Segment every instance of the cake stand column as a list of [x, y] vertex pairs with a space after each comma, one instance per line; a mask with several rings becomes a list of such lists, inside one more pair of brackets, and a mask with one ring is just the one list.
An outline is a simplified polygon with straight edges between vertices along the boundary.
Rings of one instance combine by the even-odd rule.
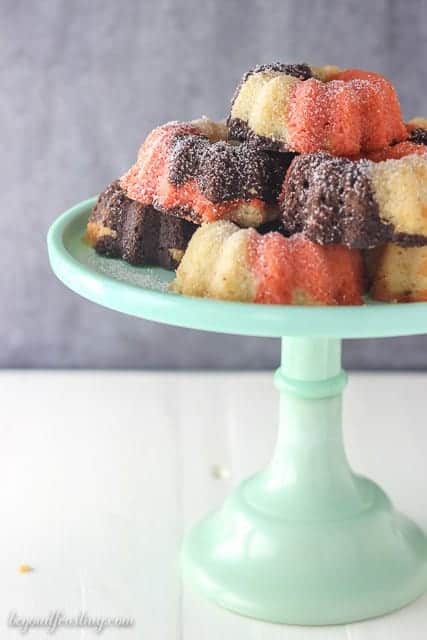
[[210, 599], [231, 610], [267, 621], [306, 625], [338, 624], [374, 617], [399, 608], [415, 599], [427, 590], [427, 542], [425, 534], [412, 522], [394, 510], [388, 498], [377, 485], [351, 471], [344, 450], [341, 423], [341, 399], [347, 376], [341, 369], [341, 343], [338, 339], [284, 338], [282, 342], [282, 363], [275, 376], [275, 382], [281, 394], [279, 431], [275, 454], [267, 468], [245, 481], [231, 493], [221, 510], [210, 515], [192, 529], [185, 540], [183, 550], [183, 567], [186, 577]]
[[251, 502], [261, 505], [273, 515], [284, 515], [297, 520], [312, 521], [348, 517], [361, 511], [369, 504], [371, 487], [359, 482], [350, 469], [344, 449], [342, 430], [342, 393], [348, 378], [341, 368], [341, 341], [336, 339], [283, 338], [282, 343], [282, 363], [275, 375], [275, 384], [280, 392], [280, 417], [277, 443], [273, 459], [269, 467], [250, 482], [247, 489], [247, 494]]

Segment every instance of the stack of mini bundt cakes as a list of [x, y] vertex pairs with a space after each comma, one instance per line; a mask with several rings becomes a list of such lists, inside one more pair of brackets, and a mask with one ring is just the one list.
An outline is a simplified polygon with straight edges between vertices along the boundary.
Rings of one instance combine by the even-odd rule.
[[395, 89], [389, 81], [377, 73], [339, 67], [276, 63], [258, 66], [246, 73], [237, 87], [226, 123], [215, 122], [206, 118], [188, 122], [170, 122], [152, 130], [140, 148], [136, 162], [121, 179], [113, 182], [99, 197], [87, 224], [86, 239], [104, 257], [123, 259], [133, 264], [159, 266], [177, 272], [170, 289], [180, 294], [268, 304], [327, 305], [363, 305], [364, 293], [377, 300], [392, 302], [427, 301], [427, 119], [416, 118], [404, 123]]

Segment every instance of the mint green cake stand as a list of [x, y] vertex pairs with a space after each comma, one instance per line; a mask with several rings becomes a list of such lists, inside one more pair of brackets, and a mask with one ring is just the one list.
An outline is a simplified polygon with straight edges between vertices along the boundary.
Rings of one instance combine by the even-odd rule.
[[58, 278], [72, 290], [94, 302], [134, 316], [184, 327], [236, 334], [282, 337], [282, 363], [274, 378], [281, 397], [278, 440], [271, 464], [236, 488], [220, 510], [206, 517], [189, 532], [183, 544], [182, 565], [186, 578], [212, 601], [241, 614], [273, 622], [307, 625], [346, 623], [378, 616], [402, 607], [427, 591], [427, 537], [413, 521], [395, 511], [388, 497], [377, 484], [352, 472], [344, 451], [341, 420], [342, 393], [347, 379], [341, 368], [341, 339], [392, 336], [427, 333], [427, 303], [391, 305], [370, 302], [364, 307], [298, 307], [257, 305], [192, 298], [169, 293], [166, 286], [173, 275], [161, 269], [136, 267], [99, 257], [81, 240], [93, 199], [75, 206], [58, 218], [49, 231], [48, 244], [51, 265]]

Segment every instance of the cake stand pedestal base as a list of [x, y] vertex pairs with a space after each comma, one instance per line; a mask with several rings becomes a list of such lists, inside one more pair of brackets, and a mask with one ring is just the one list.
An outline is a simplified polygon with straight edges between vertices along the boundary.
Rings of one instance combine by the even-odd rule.
[[184, 542], [182, 560], [185, 577], [210, 599], [226, 608], [247, 616], [273, 622], [306, 625], [321, 625], [347, 623], [378, 616], [402, 607], [427, 591], [427, 537], [415, 524], [395, 511], [389, 499], [376, 484], [351, 472], [343, 445], [341, 418], [342, 392], [346, 382], [346, 375], [341, 369], [341, 340], [325, 338], [283, 338], [282, 343], [282, 363], [274, 378], [281, 395], [280, 421], [277, 447], [272, 461], [266, 469], [244, 482], [231, 494], [220, 511], [209, 516], [191, 530]]

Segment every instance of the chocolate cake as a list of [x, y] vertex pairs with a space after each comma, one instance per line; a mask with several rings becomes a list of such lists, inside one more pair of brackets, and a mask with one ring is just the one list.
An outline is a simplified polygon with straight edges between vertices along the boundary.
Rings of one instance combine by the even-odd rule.
[[416, 127], [410, 131], [409, 137], [409, 141], [419, 145], [427, 145], [427, 130], [426, 128]]
[[407, 128], [409, 136], [409, 140], [417, 144], [423, 145], [427, 145], [427, 118], [417, 116], [413, 118], [406, 123]]
[[157, 265], [167, 269], [174, 269], [178, 264], [192, 235], [197, 228], [195, 224], [160, 212], [150, 205], [143, 205], [128, 198], [120, 185], [119, 181], [115, 181], [100, 195], [89, 219], [86, 232], [86, 238], [90, 245], [101, 255], [114, 258], [121, 258], [134, 265]]
[[427, 244], [427, 220], [425, 216], [427, 197], [425, 186], [427, 178], [427, 156], [410, 155], [397, 160], [388, 160], [376, 163], [366, 160], [355, 161], [322, 153], [300, 155], [293, 162], [287, 173], [280, 198], [283, 228], [287, 234], [302, 232], [313, 241], [322, 244], [340, 243], [352, 248], [367, 249], [390, 242], [395, 242], [403, 246], [421, 246]]
[[198, 223], [226, 219], [231, 220], [244, 227], [258, 226], [279, 216], [277, 199], [286, 170], [295, 154], [270, 153], [261, 151], [249, 143], [226, 142], [227, 131], [224, 125], [205, 119], [186, 123], [168, 123], [152, 131], [140, 149], [136, 163], [121, 180], [121, 185], [129, 197], [145, 205], [152, 205], [164, 212]]

